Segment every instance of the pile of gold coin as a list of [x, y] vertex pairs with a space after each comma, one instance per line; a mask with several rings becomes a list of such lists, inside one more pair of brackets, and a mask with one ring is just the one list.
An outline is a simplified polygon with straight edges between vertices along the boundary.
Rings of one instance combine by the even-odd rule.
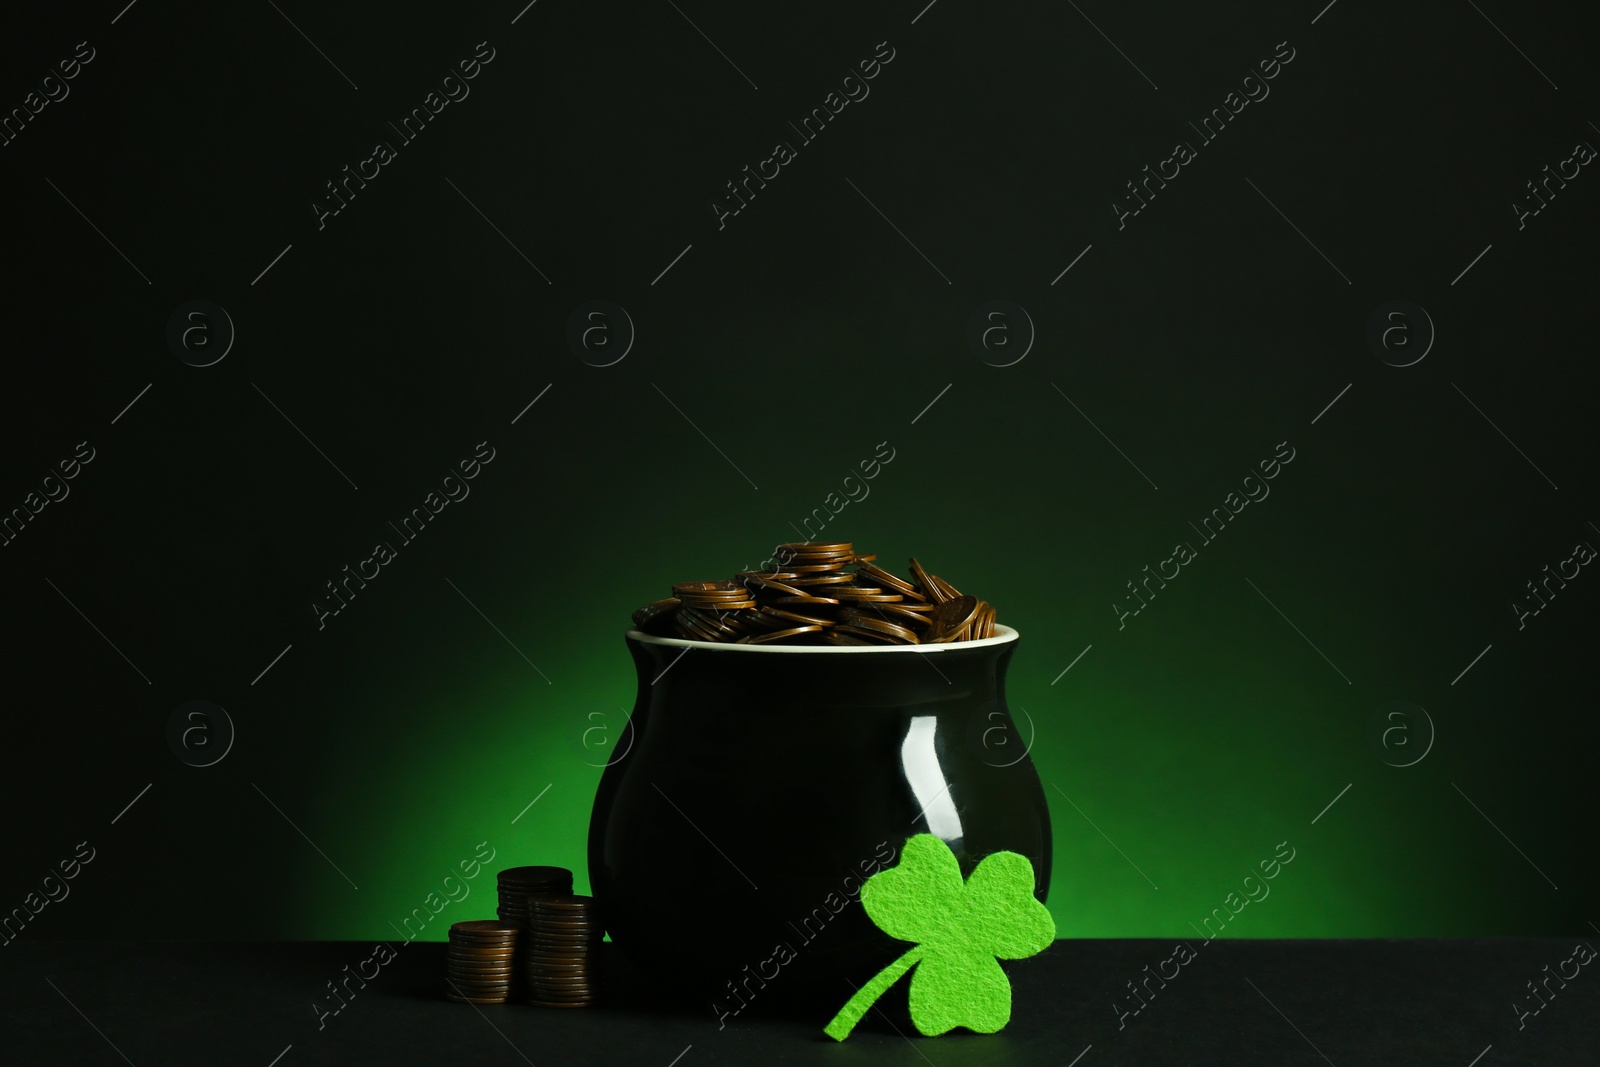
[[599, 954], [605, 931], [591, 896], [572, 896], [572, 871], [555, 866], [521, 866], [498, 872], [499, 919], [462, 921], [451, 926], [447, 951], [446, 995], [449, 1000], [478, 1004], [505, 1003], [519, 993], [527, 1003], [550, 1007], [582, 1007], [594, 1003], [600, 992]]
[[568, 895], [534, 896], [529, 897], [529, 925], [523, 936], [521, 957], [526, 981], [526, 998], [528, 1003], [546, 1007], [583, 1007], [594, 1003], [599, 993], [599, 953], [604, 931], [592, 897]]
[[531, 894], [552, 895], [571, 894], [573, 886], [573, 874], [569, 869], [553, 866], [520, 866], [500, 871], [497, 876], [498, 916], [503, 922], [526, 928], [529, 920], [528, 899]]
[[517, 926], [492, 920], [473, 920], [453, 923], [449, 931], [447, 953], [446, 996], [450, 1000], [477, 1004], [504, 1003], [510, 999], [515, 971], [515, 959], [518, 936], [524, 932]]
[[774, 643], [848, 646], [947, 643], [991, 638], [995, 631], [995, 609], [988, 603], [961, 592], [911, 558], [908, 580], [875, 565], [876, 555], [857, 553], [849, 542], [799, 542], [780, 545], [773, 559], [784, 561], [771, 571], [743, 571], [728, 579], [674, 584], [671, 596], [640, 608], [633, 613], [634, 624], [645, 633], [707, 642], [757, 644]]

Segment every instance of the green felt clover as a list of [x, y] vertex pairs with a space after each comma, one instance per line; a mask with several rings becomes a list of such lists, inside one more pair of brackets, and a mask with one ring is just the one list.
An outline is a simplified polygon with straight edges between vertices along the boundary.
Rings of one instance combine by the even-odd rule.
[[919, 1032], [934, 1037], [960, 1025], [981, 1033], [998, 1032], [1010, 1019], [1011, 1006], [1010, 982], [995, 960], [1025, 958], [1041, 951], [1052, 943], [1056, 929], [1048, 910], [1033, 897], [1034, 873], [1028, 858], [1005, 850], [985, 857], [964, 883], [954, 854], [942, 839], [925, 833], [907, 839], [898, 865], [868, 878], [860, 893], [863, 906], [876, 925], [895, 939], [917, 943], [858, 990], [823, 1031], [841, 1042], [878, 998], [914, 965], [908, 998], [911, 1017]]

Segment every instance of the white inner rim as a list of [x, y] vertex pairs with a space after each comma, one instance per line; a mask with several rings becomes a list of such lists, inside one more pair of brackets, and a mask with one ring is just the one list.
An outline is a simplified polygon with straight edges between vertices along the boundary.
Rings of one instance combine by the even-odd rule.
[[912, 645], [874, 645], [852, 646], [762, 644], [748, 644], [708, 642], [648, 635], [636, 629], [627, 630], [627, 636], [646, 644], [724, 652], [802, 654], [818, 654], [937, 653], [992, 646], [1018, 640], [1018, 632], [1009, 626], [995, 624], [996, 637], [970, 641]]

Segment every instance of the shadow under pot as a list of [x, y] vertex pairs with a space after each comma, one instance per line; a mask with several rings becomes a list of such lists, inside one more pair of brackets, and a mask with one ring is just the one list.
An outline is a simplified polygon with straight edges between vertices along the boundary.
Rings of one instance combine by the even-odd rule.
[[863, 879], [894, 864], [907, 837], [930, 832], [951, 846], [966, 877], [988, 853], [1009, 849], [1030, 859], [1036, 876], [1035, 897], [1045, 901], [1051, 872], [1051, 834], [1046, 798], [1027, 751], [1033, 729], [1019, 732], [1004, 699], [1004, 672], [1017, 646], [1017, 631], [998, 625], [993, 639], [947, 644], [845, 647], [718, 644], [626, 633], [638, 677], [637, 703], [597, 789], [589, 835], [589, 876], [609, 933], [627, 957], [667, 989], [697, 999], [777, 1002], [809, 991], [842, 998], [907, 947], [877, 929], [858, 901]]

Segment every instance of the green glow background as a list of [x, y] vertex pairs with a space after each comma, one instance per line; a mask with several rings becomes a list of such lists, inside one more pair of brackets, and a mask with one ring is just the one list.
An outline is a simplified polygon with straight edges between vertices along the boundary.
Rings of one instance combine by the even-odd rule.
[[[1167, 456], [1154, 490], [1053, 393], [1025, 374], [975, 366], [925, 420], [887, 434], [897, 456], [826, 529], [900, 568], [912, 552], [960, 586], [992, 599], [1024, 637], [1008, 677], [1008, 700], [1038, 727], [1032, 755], [1049, 796], [1056, 835], [1056, 872], [1049, 903], [1063, 937], [1188, 936], [1285, 840], [1297, 851], [1263, 899], [1228, 923], [1224, 937], [1414, 936], [1557, 932], [1573, 922], [1543, 879], [1463, 798], [1469, 796], [1559, 883], [1587, 866], [1535, 812], [1579, 801], [1558, 785], [1532, 800], [1515, 791], [1542, 741], [1506, 722], [1502, 710], [1564, 655], [1557, 602], [1542, 646], [1518, 647], [1511, 616], [1472, 575], [1472, 545], [1448, 547], [1455, 525], [1442, 501], [1470, 506], [1482, 475], [1443, 464], [1444, 455], [1469, 446], [1497, 478], [1523, 478], [1461, 419], [1461, 439], [1422, 444], [1409, 437], [1400, 399], [1345, 398], [1369, 425], [1306, 424], [1324, 396], [1277, 420], [1221, 420], [1221, 439], [1183, 460], [1179, 426], [1144, 442], [1143, 456]], [[390, 677], [353, 684], [331, 703], [369, 702], [389, 724], [371, 740], [362, 787], [345, 766], [330, 767], [321, 786], [343, 825], [383, 828], [321, 844], [373, 878], [354, 895], [314, 853], [297, 858], [304, 908], [285, 912], [285, 925], [318, 937], [383, 937], [479, 839], [499, 850], [495, 866], [550, 862], [574, 868], [581, 892], [589, 805], [608, 738], [617, 737], [636, 684], [621, 638], [628, 611], [678, 580], [718, 577], [751, 564], [884, 437], [843, 434], [797, 478], [750, 461], [755, 491], [668, 409], [650, 430], [674, 438], [672, 477], [618, 467], [606, 498], [594, 500], [580, 558], [558, 567], [539, 554], [498, 585], [487, 567], [450, 576], [551, 679], [550, 685], [448, 588], [383, 590], [404, 600], [398, 617], [440, 616], [425, 635], [407, 623], [363, 643], [408, 642], [383, 654]], [[510, 445], [478, 481], [482, 512], [442, 517], [488, 529], [534, 529], [549, 513], [515, 486], [517, 450]], [[1374, 747], [1373, 710], [1397, 698], [1427, 707], [1440, 737], [1427, 757], [1410, 769], [1385, 766]], [[1286, 438], [1298, 454], [1216, 541], [1204, 545], [1189, 527]], [[1122, 584], [1184, 539], [1200, 554], [1123, 630], [1109, 604]], [[947, 455], [948, 425], [964, 422], [1030, 464]], [[1423, 476], [1435, 479], [1430, 499], [1371, 528], [1349, 522]], [[1431, 573], [1391, 549], [1397, 529], [1435, 554]], [[484, 878], [479, 896], [445, 910], [450, 920], [492, 913], [492, 885]], [[1392, 448], [1389, 471], [1354, 474], [1350, 454]], [[1328, 664], [1245, 580], [1254, 581], [1339, 667]], [[1491, 639], [1496, 649], [1456, 687], [1449, 680]], [[1578, 759], [1542, 749], [1542, 759], [1574, 770]], [[1393, 416], [1392, 443], [1370, 425]], [[643, 537], [631, 527], [635, 515], [652, 516]]]

